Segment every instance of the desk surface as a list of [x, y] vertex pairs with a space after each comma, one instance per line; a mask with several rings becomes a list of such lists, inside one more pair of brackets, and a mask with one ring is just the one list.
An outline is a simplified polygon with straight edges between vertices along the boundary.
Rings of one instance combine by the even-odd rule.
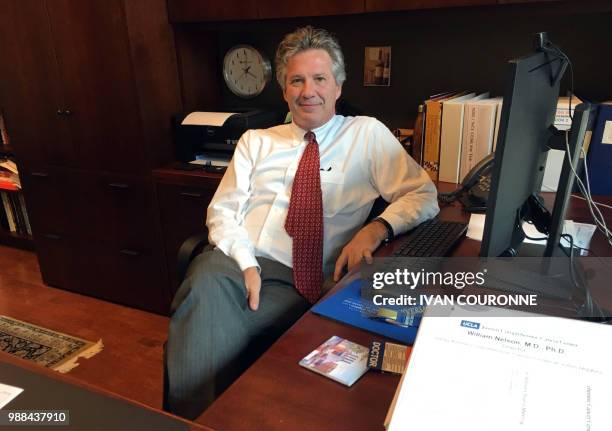
[[[208, 409], [195, 421], [219, 430], [290, 430], [323, 429], [333, 426], [333, 430], [383, 430], [383, 422], [399, 380], [397, 376], [369, 372], [350, 389], [298, 366], [298, 361], [333, 334], [367, 346], [373, 338], [381, 339], [382, 337], [307, 312], [295, 325], [291, 328]], [[586, 204], [573, 198], [567, 217], [577, 221], [589, 222]], [[457, 205], [449, 205], [442, 208], [441, 215], [442, 219], [468, 221], [470, 216]], [[476, 256], [480, 248], [480, 242], [464, 239], [454, 252], [454, 256]], [[610, 255], [610, 249], [602, 235], [598, 231], [593, 239], [591, 247], [599, 256]], [[392, 243], [377, 252], [378, 256], [390, 255], [396, 245]]]

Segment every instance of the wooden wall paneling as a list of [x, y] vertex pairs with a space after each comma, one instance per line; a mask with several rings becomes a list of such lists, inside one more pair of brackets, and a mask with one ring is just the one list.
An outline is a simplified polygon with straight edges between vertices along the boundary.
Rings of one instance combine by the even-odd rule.
[[[419, 104], [430, 95], [452, 88], [466, 88], [478, 92], [490, 91], [492, 95], [502, 95], [505, 87], [505, 68], [509, 59], [529, 53], [532, 49], [532, 34], [546, 29], [554, 43], [563, 48], [570, 57], [574, 66], [576, 92], [591, 100], [600, 101], [612, 98], [612, 82], [605, 76], [609, 68], [610, 58], [604, 54], [609, 51], [612, 38], [611, 14], [612, 2], [585, 1], [581, 2], [538, 3], [496, 6], [442, 8], [426, 10], [338, 16], [268, 20], [264, 22], [212, 23], [193, 25], [187, 35], [197, 39], [201, 28], [217, 30], [221, 55], [231, 44], [253, 40], [263, 52], [273, 53], [282, 36], [296, 27], [308, 24], [320, 26], [336, 34], [344, 51], [347, 70], [347, 80], [343, 87], [342, 99], [368, 115], [374, 116], [391, 128], [413, 126]], [[363, 87], [364, 46], [392, 46], [391, 87]], [[217, 86], [223, 90], [221, 105], [257, 107], [263, 106], [282, 107], [282, 96], [275, 83], [255, 99], [242, 101], [226, 91], [220, 76]], [[565, 93], [570, 85], [566, 76], [561, 84], [561, 93]], [[185, 42], [198, 44], [199, 40]]]
[[139, 106], [134, 82], [122, 0], [92, 0], [85, 2], [78, 0], [56, 0], [47, 4], [51, 25], [67, 99], [67, 106], [70, 111], [71, 130], [75, 144], [79, 149], [80, 167], [131, 172], [137, 171], [146, 172], [146, 164], [139, 113]]
[[219, 33], [200, 26], [196, 27], [179, 25], [175, 27], [176, 48], [180, 74], [183, 109], [188, 112], [195, 110], [206, 110], [210, 111], [219, 110], [221, 106], [221, 88], [223, 81], [218, 48], [218, 41]]
[[61, 88], [61, 80], [50, 33], [49, 21], [43, 0], [34, 0], [25, 2], [18, 0], [5, 0], [0, 8], [0, 104], [11, 141], [20, 162], [40, 167], [47, 163], [70, 166], [76, 164], [76, 154], [68, 131], [66, 118], [57, 114], [58, 109], [63, 109], [64, 103]]
[[182, 111], [182, 105], [178, 75], [178, 69], [173, 31], [168, 21], [166, 0], [153, 0], [144, 2], [140, 0], [125, 0], [125, 11], [136, 86], [140, 103], [140, 111], [145, 139], [153, 167], [167, 164], [174, 160], [171, 141], [170, 117]]
[[[454, 7], [461, 7], [478, 6], [493, 5], [497, 4], [497, 0], [366, 0], [366, 9], [368, 12], [373, 11], [389, 11], [404, 10], [427, 9], [434, 9]], [[381, 9], [377, 9], [377, 7], [382, 7]]]
[[534, 3], [553, 2], [559, 2], [564, 0], [497, 0], [498, 5], [499, 4], [506, 4], [527, 3]]
[[298, 2], [289, 2], [282, 0], [258, 0], [257, 3], [259, 18], [303, 17], [312, 16], [337, 15], [363, 13], [365, 10], [365, 4], [364, 0], [306, 0]]
[[168, 10], [170, 22], [176, 23], [189, 22], [227, 20], [254, 19], [258, 18], [257, 11], [257, 0], [168, 0]]
[[492, 5], [497, 3], [497, 0], [365, 0], [365, 8], [366, 12], [374, 12], [393, 11], [406, 10], [429, 9], [452, 7], [469, 6]]

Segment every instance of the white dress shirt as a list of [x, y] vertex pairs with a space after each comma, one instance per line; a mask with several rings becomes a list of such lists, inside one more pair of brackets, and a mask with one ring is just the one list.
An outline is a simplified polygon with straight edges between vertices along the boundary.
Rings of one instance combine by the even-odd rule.
[[[392, 227], [395, 234], [403, 233], [439, 213], [435, 187], [426, 173], [405, 151], [390, 131], [379, 121], [370, 117], [344, 117], [337, 114], [327, 123], [313, 131], [319, 144], [321, 184], [323, 197], [324, 239], [323, 259], [325, 276], [332, 274], [335, 262], [341, 250], [362, 226], [370, 211], [374, 201], [379, 195], [391, 203], [381, 215]], [[233, 157], [207, 211], [207, 225], [209, 232], [209, 242], [234, 259], [242, 270], [258, 265], [256, 256], [267, 257], [292, 268], [292, 240], [284, 228], [294, 176], [307, 142], [304, 138], [306, 131], [293, 123], [262, 130], [249, 130], [240, 138]]]

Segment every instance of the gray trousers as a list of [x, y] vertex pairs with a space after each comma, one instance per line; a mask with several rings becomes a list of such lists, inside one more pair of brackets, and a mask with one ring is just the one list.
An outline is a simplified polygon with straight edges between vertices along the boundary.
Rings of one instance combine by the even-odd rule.
[[171, 412], [190, 419], [195, 419], [259, 356], [311, 306], [293, 287], [292, 270], [277, 262], [263, 258], [257, 258], [261, 268], [262, 285], [259, 308], [256, 312], [249, 309], [243, 275], [235, 261], [218, 250], [206, 250], [195, 258], [190, 266], [185, 279], [173, 300], [168, 342], [166, 346], [166, 362], [168, 377], [167, 403]]

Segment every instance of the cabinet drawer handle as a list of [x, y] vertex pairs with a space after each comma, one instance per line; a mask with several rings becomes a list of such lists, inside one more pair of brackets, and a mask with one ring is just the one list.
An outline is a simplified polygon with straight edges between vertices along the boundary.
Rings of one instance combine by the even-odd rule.
[[189, 197], [201, 198], [203, 196], [201, 193], [191, 192], [180, 192], [181, 197], [182, 196]]
[[129, 256], [140, 256], [140, 252], [134, 250], [128, 249], [122, 249], [121, 248], [120, 253]]
[[109, 183], [109, 187], [117, 189], [128, 189], [129, 187], [129, 185], [124, 183], [118, 183], [114, 182], [116, 183]]
[[47, 239], [54, 240], [59, 240], [63, 238], [59, 235], [55, 234], [44, 234], [43, 237]]
[[48, 177], [48, 174], [43, 172], [31, 172], [31, 176], [35, 177], [39, 177], [44, 178]]

